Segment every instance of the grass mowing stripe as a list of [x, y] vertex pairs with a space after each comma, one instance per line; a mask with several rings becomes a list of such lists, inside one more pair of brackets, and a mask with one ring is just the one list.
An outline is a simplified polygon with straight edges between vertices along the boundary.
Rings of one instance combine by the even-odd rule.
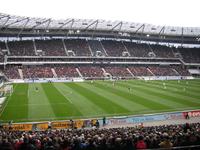
[[189, 88], [182, 87], [179, 84], [175, 83], [171, 85], [168, 84], [168, 81], [166, 85], [167, 86], [171, 87], [167, 89], [169, 89], [169, 90], [177, 94], [177, 96], [180, 95], [178, 96], [182, 98], [189, 99], [191, 101], [193, 101], [199, 103], [199, 101], [198, 101], [200, 98], [200, 94], [198, 94], [200, 91], [200, 90], [195, 92], [193, 92], [194, 90], [193, 91], [189, 90], [187, 89]]
[[66, 97], [71, 100], [74, 105], [83, 115], [84, 116], [88, 116], [88, 117], [90, 116], [102, 114], [106, 114], [103, 110], [96, 105], [95, 105], [90, 101], [78, 93], [74, 90], [70, 88], [70, 84], [72, 83], [54, 83], [54, 85], [58, 90], [58, 91]]
[[154, 94], [154, 95], [158, 96], [163, 99], [168, 101], [167, 103], [171, 102], [175, 105], [174, 106], [180, 107], [193, 106], [197, 106], [200, 104], [195, 102], [194, 102], [187, 100], [186, 100], [179, 98], [179, 95], [169, 92], [168, 89], [157, 88], [150, 86], [149, 87], [145, 86], [146, 84], [142, 86], [140, 85], [134, 85], [130, 83], [127, 83], [127, 85], [128, 85], [135, 89], [136, 88], [140, 90], [144, 90], [144, 89], [150, 93]]
[[[146, 99], [152, 102], [153, 104], [151, 105], [155, 105], [156, 103], [157, 107], [159, 107], [163, 109], [170, 109], [174, 107], [175, 106], [165, 102], [165, 100], [163, 100], [156, 96], [150, 94], [146, 94], [148, 93], [144, 90], [142, 91], [135, 89], [130, 90], [136, 95], [137, 95]], [[127, 86], [120, 85], [120, 82], [117, 82], [116, 85], [118, 88], [126, 92], [127, 92], [129, 87]]]
[[196, 92], [199, 92], [200, 92], [200, 88], [198, 87], [193, 86], [193, 85], [188, 83], [188, 84], [180, 82], [181, 83], [177, 82], [172, 82], [168, 81], [166, 82], [168, 86], [178, 88], [184, 89], [182, 88], [187, 88], [187, 90], [193, 93], [195, 92], [197, 93], [196, 94], [200, 95], [200, 94]]
[[189, 82], [187, 83], [194, 85], [198, 87], [200, 87], [200, 80], [192, 81], [194, 80], [189, 80]]
[[96, 93], [99, 91], [94, 92], [81, 86], [81, 83], [75, 83], [70, 86], [80, 94], [85, 97], [89, 100], [97, 105], [106, 112], [110, 114], [117, 113], [122, 113], [127, 112], [127, 110], [120, 106], [112, 102], [107, 98], [104, 97], [99, 94]]
[[96, 83], [91, 84], [87, 82], [88, 83], [81, 84], [86, 88], [88, 88], [92, 90], [93, 91], [99, 91], [99, 93], [103, 93], [103, 95], [102, 96], [106, 98], [109, 97], [110, 97], [110, 101], [111, 101], [116, 104], [121, 106], [122, 107], [123, 107], [129, 111], [130, 112], [134, 112], [134, 113], [139, 111], [139, 110], [143, 111], [147, 109], [148, 108], [143, 107], [142, 105], [138, 105], [138, 104], [128, 100], [126, 98], [119, 96], [115, 93], [113, 91], [111, 92], [104, 88], [106, 87], [102, 86], [103, 87], [96, 86]]
[[[28, 120], [30, 121], [34, 119], [43, 118], [47, 118], [45, 119], [51, 118], [55, 118], [55, 115], [50, 103], [49, 102], [48, 98], [47, 98], [45, 93], [40, 83], [32, 83], [30, 84], [29, 85], [29, 95], [28, 97], [29, 101], [28, 108], [29, 106], [29, 111]], [[36, 89], [37, 87], [37, 91]]]
[[111, 88], [105, 85], [99, 84], [98, 82], [94, 82], [93, 85], [94, 86], [97, 88], [101, 89], [102, 91], [103, 89], [103, 93], [112, 93], [117, 96], [117, 97], [121, 99], [121, 103], [123, 103], [120, 105], [128, 105], [129, 109], [131, 108], [132, 112], [138, 111], [141, 110], [139, 111], [144, 111], [145, 109], [145, 111], [149, 109], [150, 108], [146, 107], [145, 106], [135, 102], [134, 99], [134, 98], [131, 94], [130, 96], [130, 92], [129, 94], [121, 92], [119, 92], [113, 88]]
[[172, 102], [174, 101], [168, 101], [168, 97], [164, 96], [165, 95], [159, 94], [160, 95], [155, 94], [154, 89], [153, 91], [149, 91], [149, 89], [148, 88], [144, 88], [144, 86], [138, 87], [139, 86], [135, 86], [131, 84], [123, 82], [119, 82], [117, 85], [126, 88], [124, 89], [130, 88], [137, 91], [138, 92], [143, 91], [143, 95], [149, 98], [150, 99], [155, 100], [155, 102], [157, 102], [167, 106], [171, 108], [175, 108], [174, 107], [176, 108], [177, 106], [180, 107], [185, 107], [185, 106], [178, 103], [179, 104]]
[[[197, 104], [200, 103], [200, 101], [198, 101], [199, 97], [194, 98], [187, 95], [186, 95], [185, 91], [182, 91], [182, 89], [179, 95], [177, 88], [174, 88], [174, 91], [172, 88], [168, 88], [168, 91], [172, 91], [167, 94], [172, 95], [179, 97], [181, 99], [192, 102], [197, 103]], [[149, 83], [150, 84], [138, 83], [141, 85], [149, 86], [150, 88], [154, 88], [152, 87], [159, 89], [163, 89], [163, 85], [156, 85], [154, 82], [153, 84]]]
[[[183, 92], [184, 88], [188, 90], [186, 91], [190, 92], [187, 94], [190, 94], [194, 96], [195, 95], [200, 96], [200, 94], [197, 92], [200, 92], [200, 89], [198, 88], [192, 87], [191, 85], [189, 86], [182, 85], [179, 83], [173, 82], [173, 83], [169, 81], [161, 82], [148, 81], [150, 82], [147, 82], [151, 84], [163, 86], [163, 83], [167, 84], [165, 85], [171, 87], [170, 89], [172, 89], [176, 90], [177, 93], [178, 91], [179, 93], [180, 88]], [[177, 90], [178, 88], [179, 90]]]
[[[94, 84], [85, 83], [69, 83], [69, 87], [67, 83], [54, 83], [53, 85], [50, 83], [44, 83], [39, 87], [39, 91], [35, 92], [34, 86], [31, 84], [14, 84], [14, 91], [12, 95], [7, 98], [7, 105], [2, 113], [0, 119], [5, 121], [14, 120], [14, 122], [25, 121], [39, 121], [60, 119], [81, 118], [85, 118], [106, 116], [127, 115], [162, 112], [176, 111], [181, 110], [192, 109], [196, 109], [200, 108], [200, 87], [200, 80], [196, 80], [166, 81], [143, 81], [135, 80], [126, 82], [122, 81], [118, 81], [114, 87], [112, 86], [111, 82], [94, 81]], [[158, 101], [161, 105], [165, 101], [160, 101], [162, 99], [166, 100], [164, 104], [166, 104], [169, 106], [174, 102], [174, 107], [166, 107], [155, 106], [153, 102]], [[52, 106], [59, 110], [68, 111], [68, 112], [60, 115], [59, 116], [60, 112], [56, 112], [58, 115], [54, 116], [55, 111], [51, 108]], [[71, 88], [71, 85], [76, 86], [77, 84], [81, 86], [80, 90], [85, 89], [81, 95], [77, 89]], [[72, 109], [77, 109], [81, 115], [73, 115]], [[127, 87], [133, 86], [136, 90], [129, 91]], [[147, 107], [140, 104], [141, 99], [145, 102]], [[8, 110], [10, 114], [11, 112], [13, 117], [9, 117], [12, 115], [4, 115]], [[130, 109], [133, 104], [135, 104], [133, 107], [134, 111], [130, 113]], [[163, 83], [165, 83], [167, 88], [166, 91], [163, 87]], [[113, 108], [109, 107], [116, 103], [118, 105]], [[99, 100], [101, 101], [103, 96], [104, 100], [102, 102], [95, 102]], [[91, 91], [93, 96], [95, 95], [95, 99], [90, 95]], [[49, 112], [50, 108], [52, 114], [48, 116]], [[68, 94], [69, 89], [73, 94]], [[49, 88], [44, 88], [43, 85], [44, 84]], [[181, 104], [177, 104], [178, 100], [180, 100]], [[47, 93], [51, 98], [46, 97]], [[52, 97], [56, 95], [56, 99], [52, 98]], [[121, 99], [123, 103], [118, 103]], [[66, 100], [71, 100], [72, 104], [68, 101]], [[139, 103], [134, 102], [139, 100]], [[118, 111], [123, 108], [123, 111]], [[190, 107], [183, 107], [185, 106], [192, 106]], [[99, 103], [103, 103], [100, 106]], [[2, 119], [2, 116], [6, 118]], [[186, 88], [185, 91], [182, 89]], [[21, 113], [24, 111], [26, 113]], [[30, 116], [30, 112], [32, 113]], [[152, 95], [154, 96], [147, 96]]]
[[[135, 102], [148, 108], [152, 110], [158, 110], [165, 109], [169, 109], [170, 107], [161, 104], [149, 99], [149, 98], [146, 97], [141, 95], [141, 92], [139, 95], [137, 91], [134, 91], [134, 93], [130, 93], [128, 92], [128, 88], [125, 90], [124, 88], [116, 87], [118, 86], [113, 86], [111, 82], [106, 82], [107, 86], [109, 86], [109, 88], [112, 88], [112, 86], [114, 90], [115, 88], [115, 92], [119, 94], [121, 93], [122, 94], [127, 97], [128, 98], [126, 95], [130, 95], [129, 94], [133, 97], [134, 102]], [[103, 83], [99, 82], [97, 82], [101, 84]]]
[[[158, 83], [151, 81], [147, 83], [150, 83], [148, 84], [144, 84], [147, 85], [151, 85], [151, 86], [155, 85], [155, 87], [159, 88], [163, 88], [163, 86], [164, 88], [163, 83], [165, 83], [165, 86], [168, 87], [168, 91], [176, 92], [176, 93], [181, 95], [186, 94], [187, 94], [187, 96], [193, 97], [199, 99], [200, 97], [200, 93], [199, 95], [200, 89], [199, 87], [199, 89], [195, 89], [199, 91], [194, 92], [194, 90], [192, 90], [187, 87], [184, 86], [186, 85], [181, 86], [180, 84], [176, 83], [172, 84], [174, 83], [165, 82], [161, 83]], [[145, 83], [140, 83], [143, 84]], [[184, 89], [185, 87], [185, 91]], [[191, 88], [191, 85], [190, 86]]]
[[51, 103], [66, 103], [66, 105], [60, 104], [62, 105], [56, 105], [56, 106], [52, 104], [51, 106], [53, 110], [56, 117], [62, 117], [67, 116], [71, 117], [76, 116], [82, 116], [82, 115], [76, 107], [67, 100], [53, 85], [54, 84], [50, 83], [48, 84], [42, 84], [42, 86], [47, 97], [51, 105]]
[[[5, 109], [0, 118], [2, 120], [7, 121], [5, 120], [10, 120], [17, 121], [23, 118], [28, 118], [28, 105], [25, 105], [20, 107], [20, 105], [27, 104], [28, 104], [28, 99], [27, 95], [28, 89], [28, 84], [18, 84], [14, 91], [13, 92], [9, 101]], [[16, 107], [9, 107], [9, 105], [16, 105]]]
[[188, 85], [192, 85], [192, 87], [195, 87], [200, 88], [200, 81], [198, 82], [197, 80], [194, 82], [190, 80], [182, 80], [184, 81], [180, 81], [179, 84], [185, 85], [183, 84]]

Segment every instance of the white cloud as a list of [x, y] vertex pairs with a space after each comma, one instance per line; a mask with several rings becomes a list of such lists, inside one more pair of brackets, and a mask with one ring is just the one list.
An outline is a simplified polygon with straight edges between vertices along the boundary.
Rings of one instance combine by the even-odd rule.
[[200, 27], [199, 12], [200, 0], [0, 0], [0, 12], [15, 15], [35, 17], [41, 17], [63, 19], [69, 18], [92, 19], [96, 19], [115, 20], [135, 22], [144, 23], [148, 23], [158, 25], [184, 26], [195, 27]]

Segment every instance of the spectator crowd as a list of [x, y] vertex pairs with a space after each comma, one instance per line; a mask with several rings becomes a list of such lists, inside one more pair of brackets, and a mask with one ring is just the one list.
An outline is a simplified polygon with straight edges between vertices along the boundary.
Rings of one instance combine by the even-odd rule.
[[[35, 56], [39, 55], [48, 56], [70, 56], [71, 52], [74, 54], [71, 56], [88, 56], [90, 57], [95, 56], [100, 57], [98, 56], [119, 57], [144, 57], [149, 58], [147, 57], [160, 58], [176, 58], [178, 52], [178, 57], [189, 63], [200, 63], [200, 52], [199, 48], [187, 48], [179, 47], [179, 48], [162, 45], [154, 44], [129, 42], [127, 41], [105, 40], [97, 40], [75, 39], [48, 39], [44, 40], [32, 40], [10, 41], [6, 42], [0, 41], [0, 53], [3, 53], [2, 50], [6, 50], [9, 52], [5, 55], [16, 56]], [[125, 56], [125, 52], [128, 53]]]
[[182, 125], [166, 125], [162, 126], [140, 127], [109, 128], [109, 129], [104, 128], [96, 129], [79, 129], [57, 130], [53, 130], [49, 129], [46, 131], [32, 131], [26, 132], [18, 131], [0, 130], [0, 144], [1, 150], [123, 150], [146, 149], [158, 149], [163, 148], [170, 149], [174, 147], [192, 146], [196, 145], [196, 150], [200, 143], [200, 123], [196, 123], [190, 124], [187, 123]]
[[127, 65], [129, 66], [123, 65], [37, 65], [27, 66], [29, 65], [23, 66], [9, 65], [4, 69], [2, 70], [9, 79], [20, 79], [20, 74], [19, 69], [21, 69], [21, 73], [24, 79], [39, 78], [74, 78], [78, 77], [89, 78], [104, 78], [105, 76], [104, 72], [111, 75], [112, 77], [123, 78], [132, 78], [135, 76], [186, 76], [190, 76], [190, 73], [184, 68], [180, 66], [158, 66], [152, 65], [148, 66], [138, 65]]

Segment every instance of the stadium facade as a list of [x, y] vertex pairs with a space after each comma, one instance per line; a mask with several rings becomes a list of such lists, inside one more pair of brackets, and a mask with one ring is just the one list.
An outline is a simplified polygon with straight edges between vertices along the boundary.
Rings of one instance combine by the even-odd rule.
[[163, 26], [157, 26], [149, 24], [132, 23], [119, 21], [91, 20], [72, 19], [60, 20], [54, 20], [50, 18], [36, 18], [13, 16], [5, 14], [0, 14], [0, 36], [2, 40], [0, 43], [1, 57], [1, 67], [5, 76], [10, 79], [18, 79], [59, 78], [80, 78], [89, 79], [94, 78], [98, 79], [105, 78], [125, 78], [156, 77], [165, 76], [165, 78], [175, 79], [184, 77], [199, 76], [200, 50], [199, 52], [200, 34], [200, 28], [190, 28]]

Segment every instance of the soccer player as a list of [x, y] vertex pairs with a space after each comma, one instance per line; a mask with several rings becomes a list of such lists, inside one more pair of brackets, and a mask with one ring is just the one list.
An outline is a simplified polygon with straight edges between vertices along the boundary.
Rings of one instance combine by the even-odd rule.
[[37, 88], [39, 87], [35, 87], [36, 92], [38, 92], [39, 89]]
[[130, 89], [132, 88], [128, 87], [129, 92], [132, 90]]
[[112, 85], [115, 86], [115, 83], [113, 81]]

